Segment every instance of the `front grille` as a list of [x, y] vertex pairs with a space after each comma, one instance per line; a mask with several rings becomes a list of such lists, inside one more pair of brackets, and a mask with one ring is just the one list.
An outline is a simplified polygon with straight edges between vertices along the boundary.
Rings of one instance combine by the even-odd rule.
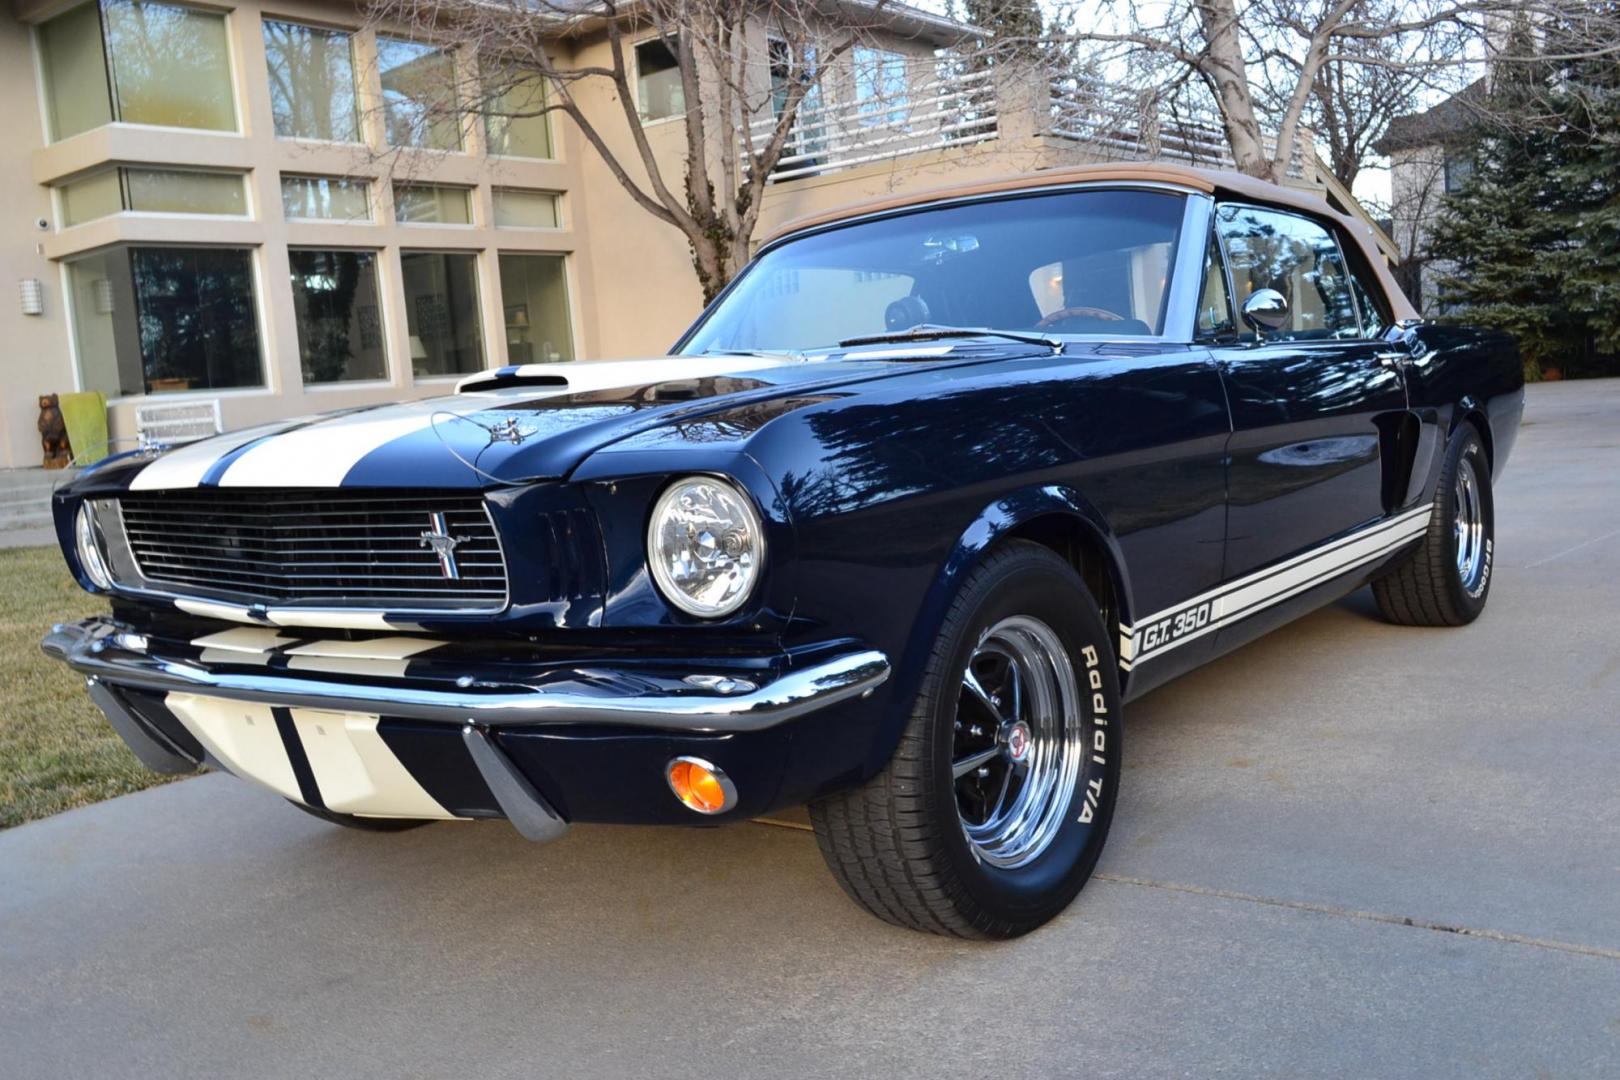
[[[127, 493], [119, 499], [124, 529], [134, 559], [149, 588], [246, 604], [409, 610], [500, 610], [507, 599], [506, 569], [496, 533], [481, 496], [458, 493], [321, 490], [199, 489], [173, 492]], [[442, 520], [444, 534], [458, 539], [451, 552], [457, 577], [451, 577], [424, 537]]]

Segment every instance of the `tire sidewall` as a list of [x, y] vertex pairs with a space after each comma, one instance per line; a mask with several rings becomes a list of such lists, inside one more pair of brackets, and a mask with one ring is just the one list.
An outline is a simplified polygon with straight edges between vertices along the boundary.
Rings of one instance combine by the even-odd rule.
[[[937, 796], [927, 802], [954, 878], [976, 909], [997, 920], [1029, 929], [1062, 911], [1089, 878], [1104, 846], [1118, 791], [1122, 745], [1117, 665], [1104, 623], [1091, 596], [1068, 565], [1042, 548], [1001, 563], [996, 572], [977, 581], [963, 598], [969, 608], [949, 649], [947, 664], [930, 676], [923, 703], [930, 728], [928, 785]], [[969, 659], [987, 630], [1011, 615], [1030, 615], [1048, 624], [1062, 639], [1074, 668], [1080, 699], [1083, 764], [1060, 829], [1045, 850], [1027, 865], [1009, 869], [990, 865], [977, 858], [963, 831], [957, 808], [950, 762], [960, 680]]]
[[[1443, 509], [1443, 535], [1450, 574], [1447, 578], [1447, 593], [1456, 609], [1470, 622], [1481, 613], [1488, 599], [1494, 570], [1494, 499], [1492, 490], [1490, 465], [1481, 438], [1470, 423], [1462, 428], [1454, 440], [1437, 500]], [[1472, 589], [1466, 587], [1456, 569], [1457, 541], [1455, 530], [1457, 510], [1454, 494], [1455, 481], [1461, 462], [1466, 459], [1473, 468], [1483, 520], [1483, 562], [1479, 579]]]

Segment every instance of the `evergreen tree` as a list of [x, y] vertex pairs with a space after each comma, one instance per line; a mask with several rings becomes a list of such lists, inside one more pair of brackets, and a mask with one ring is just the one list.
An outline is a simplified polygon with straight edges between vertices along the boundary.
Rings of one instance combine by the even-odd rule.
[[[1488, 118], [1475, 134], [1474, 171], [1467, 185], [1445, 199], [1432, 236], [1431, 256], [1453, 265], [1439, 283], [1441, 300], [1463, 320], [1515, 332], [1531, 368], [1554, 365], [1578, 374], [1607, 374], [1620, 360], [1620, 110], [1620, 85], [1612, 61], [1586, 61], [1506, 65], [1494, 73]], [[1545, 53], [1559, 56], [1557, 33], [1546, 33]], [[1526, 48], [1530, 29], [1522, 24], [1515, 32], [1519, 49]]]

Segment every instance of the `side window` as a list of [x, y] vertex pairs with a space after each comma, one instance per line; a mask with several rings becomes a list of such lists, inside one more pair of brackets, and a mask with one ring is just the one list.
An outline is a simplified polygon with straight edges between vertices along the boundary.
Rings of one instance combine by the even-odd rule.
[[1361, 319], [1364, 337], [1371, 339], [1382, 338], [1391, 323], [1386, 302], [1382, 302], [1382, 289], [1378, 286], [1368, 287], [1365, 280], [1366, 276], [1363, 272], [1352, 271], [1351, 282]]
[[1212, 231], [1207, 245], [1200, 299], [1195, 322], [1195, 333], [1201, 337], [1231, 332], [1235, 327], [1232, 311], [1231, 300], [1217, 238]]
[[1273, 336], [1282, 340], [1318, 340], [1359, 337], [1360, 331], [1344, 256], [1328, 228], [1295, 214], [1266, 208], [1229, 204], [1219, 208], [1217, 227], [1231, 271], [1234, 307], [1238, 310], [1254, 291], [1269, 288], [1280, 292], [1289, 302], [1290, 323]]

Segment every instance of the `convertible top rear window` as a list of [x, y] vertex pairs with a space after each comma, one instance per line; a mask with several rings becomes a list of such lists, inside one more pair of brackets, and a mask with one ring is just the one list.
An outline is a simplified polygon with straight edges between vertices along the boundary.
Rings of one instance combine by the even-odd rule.
[[807, 350], [830, 347], [847, 338], [903, 331], [923, 323], [1077, 335], [1136, 337], [1163, 334], [1168, 286], [1184, 209], [1184, 197], [1172, 192], [1101, 188], [960, 204], [854, 223], [787, 242], [762, 256], [696, 330], [684, 349], [688, 353], [730, 349]]

